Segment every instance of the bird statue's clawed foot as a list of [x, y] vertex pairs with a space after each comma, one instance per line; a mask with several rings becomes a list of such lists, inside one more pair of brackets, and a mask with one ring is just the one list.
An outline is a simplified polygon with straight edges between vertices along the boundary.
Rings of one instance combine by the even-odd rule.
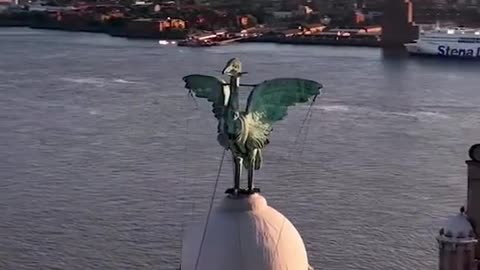
[[259, 188], [251, 188], [253, 189], [249, 189], [245, 191], [246, 194], [251, 195], [258, 193], [259, 193], [261, 192]]
[[240, 189], [230, 188], [225, 191], [225, 194], [234, 195], [232, 196], [237, 196], [241, 194], [242, 195], [252, 195], [256, 193], [260, 193], [261, 192], [260, 188], [244, 189]]
[[226, 190], [225, 193], [230, 195], [237, 196], [244, 193], [244, 190], [236, 188], [230, 188]]

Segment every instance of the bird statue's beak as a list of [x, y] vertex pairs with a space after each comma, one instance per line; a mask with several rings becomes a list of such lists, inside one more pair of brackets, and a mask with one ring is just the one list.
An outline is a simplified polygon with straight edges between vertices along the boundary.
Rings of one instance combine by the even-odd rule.
[[241, 75], [242, 66], [240, 60], [236, 58], [231, 58], [227, 63], [225, 67], [222, 71], [222, 74], [227, 75], [233, 76], [237, 76], [237, 77]]
[[226, 66], [222, 71], [222, 74], [230, 74], [233, 69], [232, 65], [230, 65]]
[[248, 74], [248, 72], [238, 72], [235, 70], [232, 69], [234, 68], [229, 67], [227, 68], [226, 68], [222, 71], [220, 72], [224, 75], [235, 76], [241, 77], [243, 75]]

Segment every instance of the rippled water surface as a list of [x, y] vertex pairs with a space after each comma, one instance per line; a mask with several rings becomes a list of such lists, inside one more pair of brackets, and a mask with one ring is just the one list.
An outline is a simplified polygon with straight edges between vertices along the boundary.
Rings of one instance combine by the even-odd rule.
[[[468, 146], [479, 141], [480, 127], [479, 63], [397, 57], [377, 49], [293, 46], [266, 44], [247, 44], [201, 49], [161, 46], [155, 41], [126, 40], [99, 34], [72, 33], [0, 28], [0, 269], [16, 270], [23, 269], [149, 269], [172, 270], [179, 266], [182, 229], [188, 220], [205, 214], [212, 191], [222, 151], [215, 141], [216, 124], [206, 101], [198, 100], [198, 108], [183, 88], [182, 76], [192, 73], [217, 74], [229, 58], [239, 56], [249, 74], [242, 81], [250, 83], [281, 76], [297, 76], [321, 81], [325, 85], [324, 94], [313, 107], [313, 116], [302, 126], [308, 107], [301, 106], [291, 109], [288, 118], [277, 125], [265, 155], [266, 163], [256, 180], [271, 204], [290, 218], [304, 237], [312, 265], [318, 269], [342, 270], [347, 269], [435, 269], [437, 262], [435, 235], [445, 217], [456, 212], [466, 199], [466, 170], [464, 162]], [[219, 190], [220, 194], [231, 184], [231, 168], [224, 166]]]

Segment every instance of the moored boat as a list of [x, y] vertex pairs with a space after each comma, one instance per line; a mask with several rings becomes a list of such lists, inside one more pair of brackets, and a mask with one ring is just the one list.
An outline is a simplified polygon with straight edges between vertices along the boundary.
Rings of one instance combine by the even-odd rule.
[[190, 39], [186, 39], [188, 40], [184, 40], [177, 43], [178, 46], [191, 47], [207, 47], [219, 45], [218, 42], [213, 41], [209, 40], [204, 40]]

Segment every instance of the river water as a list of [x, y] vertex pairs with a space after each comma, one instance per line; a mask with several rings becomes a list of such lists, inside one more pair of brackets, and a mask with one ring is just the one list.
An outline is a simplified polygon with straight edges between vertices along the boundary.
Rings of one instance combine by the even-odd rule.
[[[447, 216], [455, 214], [466, 199], [466, 160], [468, 147], [480, 139], [480, 96], [478, 90], [480, 67], [478, 62], [435, 59], [411, 58], [372, 48], [298, 46], [267, 44], [245, 44], [207, 48], [186, 48], [159, 45], [156, 41], [130, 40], [99, 34], [55, 32], [17, 28], [2, 28], [0, 34], [0, 270], [36, 269], [149, 269], [172, 270], [179, 266], [182, 230], [189, 221], [202, 216], [207, 210], [222, 152], [215, 140], [216, 124], [207, 101], [188, 98], [181, 77], [190, 73], [217, 74], [229, 58], [240, 57], [248, 74], [242, 80], [246, 83], [256, 83], [269, 78], [288, 76], [318, 80], [325, 85], [323, 94], [312, 108], [312, 118], [306, 118], [308, 105], [291, 108], [288, 117], [277, 125], [265, 154], [264, 168], [257, 174], [257, 183], [270, 204], [286, 215], [300, 231], [307, 246], [311, 264], [317, 269], [343, 270], [348, 269], [435, 269], [437, 262], [436, 234]], [[231, 185], [231, 168], [229, 163], [223, 167], [217, 198], [221, 198], [224, 190]]]

